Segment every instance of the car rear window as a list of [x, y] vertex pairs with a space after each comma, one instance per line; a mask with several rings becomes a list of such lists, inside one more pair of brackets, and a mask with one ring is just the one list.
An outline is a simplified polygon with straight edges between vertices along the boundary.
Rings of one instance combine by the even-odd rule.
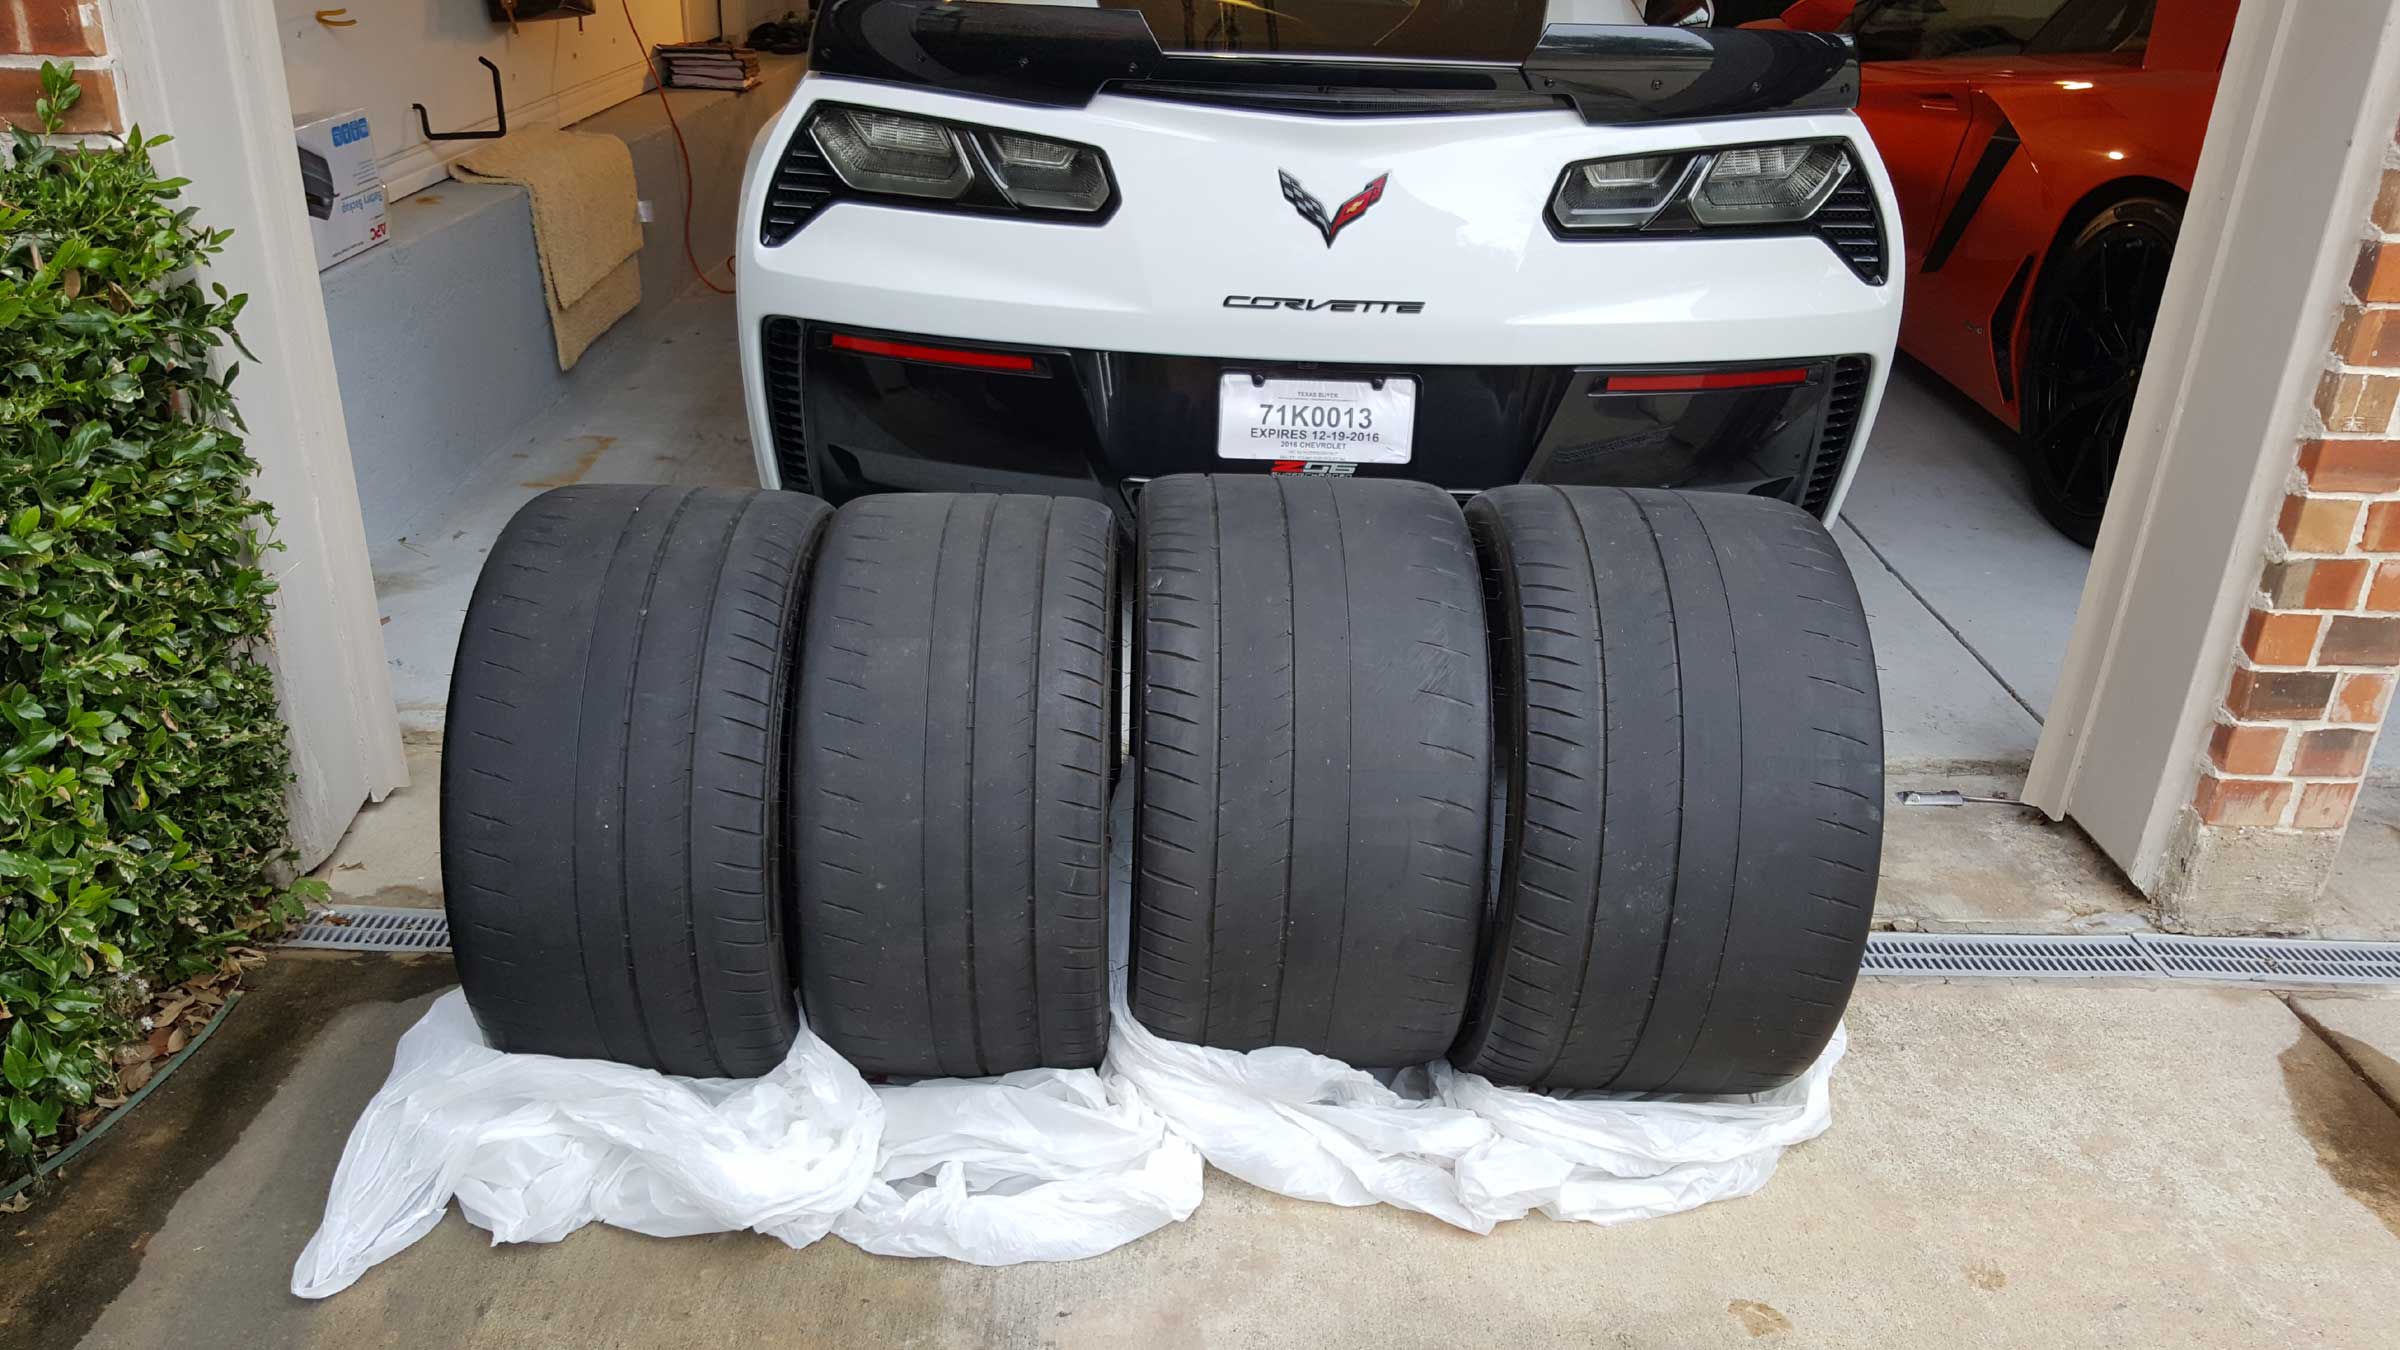
[[1454, 60], [1514, 64], [1531, 54], [1544, 25], [1547, 0], [1101, 0], [1103, 7], [1142, 11], [1159, 45], [1170, 51], [1209, 51]]

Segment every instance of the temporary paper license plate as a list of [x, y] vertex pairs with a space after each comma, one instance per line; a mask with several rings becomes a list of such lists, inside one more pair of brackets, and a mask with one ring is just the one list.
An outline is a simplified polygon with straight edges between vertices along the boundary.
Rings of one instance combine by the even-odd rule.
[[1221, 378], [1218, 455], [1225, 459], [1398, 464], [1410, 461], [1417, 390], [1416, 380], [1397, 376], [1380, 381], [1258, 378], [1243, 372], [1227, 372]]

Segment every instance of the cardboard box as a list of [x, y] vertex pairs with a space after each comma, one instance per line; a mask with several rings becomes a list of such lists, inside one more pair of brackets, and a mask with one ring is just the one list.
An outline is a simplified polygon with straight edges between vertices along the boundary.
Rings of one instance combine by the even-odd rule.
[[318, 264], [321, 271], [384, 241], [389, 236], [385, 190], [379, 183], [369, 190], [336, 197], [326, 204], [320, 217], [316, 203], [311, 202], [311, 224]]
[[295, 132], [305, 190], [312, 204], [354, 194], [363, 194], [380, 186], [380, 171], [366, 114], [362, 110], [350, 109], [297, 122]]

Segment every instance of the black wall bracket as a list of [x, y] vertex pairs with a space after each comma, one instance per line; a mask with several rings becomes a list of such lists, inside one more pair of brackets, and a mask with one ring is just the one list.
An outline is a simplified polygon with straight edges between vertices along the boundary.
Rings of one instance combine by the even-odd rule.
[[497, 139], [506, 136], [508, 132], [501, 72], [495, 63], [488, 58], [478, 57], [477, 61], [490, 72], [494, 108], [497, 125], [495, 129], [482, 131], [435, 132], [431, 127], [426, 106], [418, 102], [411, 105], [418, 118], [422, 135], [428, 141], [444, 141]]

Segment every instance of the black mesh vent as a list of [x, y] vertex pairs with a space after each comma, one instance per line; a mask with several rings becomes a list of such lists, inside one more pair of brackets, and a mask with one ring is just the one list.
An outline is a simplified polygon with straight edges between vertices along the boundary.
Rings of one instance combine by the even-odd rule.
[[838, 176], [820, 153], [805, 127], [795, 133], [774, 173], [763, 214], [761, 239], [768, 246], [780, 245], [795, 235], [840, 186]]
[[1868, 387], [1869, 363], [1864, 357], [1841, 357], [1836, 363], [1830, 389], [1826, 415], [1800, 504], [1810, 513], [1823, 518], [1849, 458]]
[[1988, 332], [2000, 394], [2005, 401], [2014, 402], [2016, 398], [2016, 373], [2013, 360], [2013, 337], [2033, 265], [2034, 259], [2028, 256], [2020, 265], [1996, 307]]
[[802, 323], [795, 318], [769, 317], [763, 323], [762, 346], [767, 411], [772, 431], [773, 447], [783, 489], [811, 492], [812, 484], [803, 447], [801, 383]]
[[1812, 221], [1820, 234], [1865, 282], [1880, 286], [1886, 279], [1885, 244], [1876, 205], [1864, 170], [1856, 164]]

